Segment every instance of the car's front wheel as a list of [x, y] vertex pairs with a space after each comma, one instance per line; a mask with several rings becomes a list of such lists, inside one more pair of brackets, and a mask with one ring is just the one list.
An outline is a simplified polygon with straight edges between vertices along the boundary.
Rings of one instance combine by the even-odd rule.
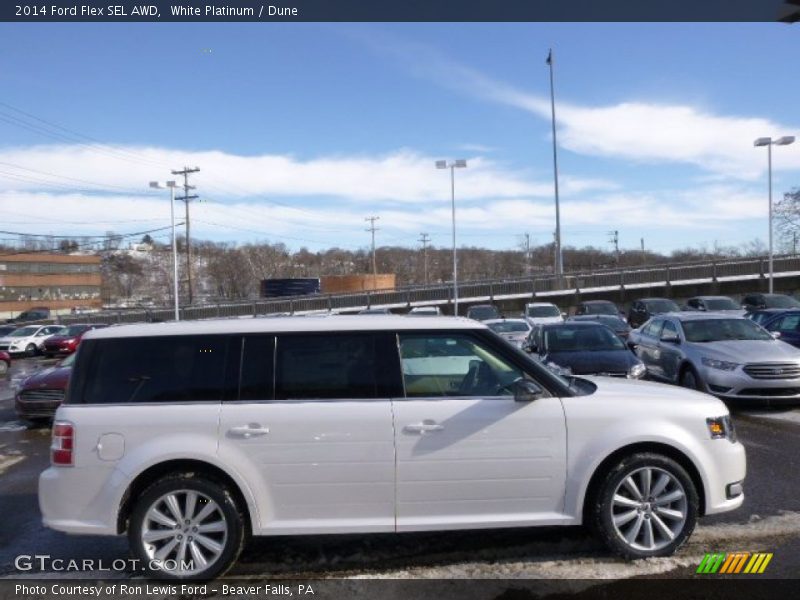
[[8, 365], [4, 360], [0, 360], [0, 377], [4, 377], [7, 373], [9, 369]]
[[695, 528], [699, 507], [699, 499], [694, 483], [684, 468], [671, 458], [655, 453], [637, 453], [622, 460], [606, 473], [599, 487], [590, 513], [594, 528], [612, 551], [628, 559], [668, 556], [674, 553], [688, 538]]
[[681, 386], [694, 390], [703, 391], [702, 381], [696, 372], [692, 367], [687, 367], [683, 372], [680, 379]]
[[230, 490], [221, 484], [203, 477], [178, 474], [161, 479], [152, 485], [140, 496], [133, 509], [128, 534], [132, 553], [149, 576], [166, 579], [209, 579], [224, 574], [239, 556], [245, 540], [244, 519]]
[[26, 346], [25, 352], [26, 356], [31, 357], [35, 356], [37, 353], [37, 348], [35, 344], [31, 343]]

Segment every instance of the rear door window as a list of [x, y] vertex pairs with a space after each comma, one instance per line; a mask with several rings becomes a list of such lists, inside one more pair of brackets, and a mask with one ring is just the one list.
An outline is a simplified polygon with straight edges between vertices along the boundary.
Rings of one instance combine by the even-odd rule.
[[225, 376], [229, 336], [189, 336], [128, 337], [112, 339], [87, 340], [82, 343], [70, 398], [75, 397], [75, 401], [90, 404], [222, 401], [226, 395]]

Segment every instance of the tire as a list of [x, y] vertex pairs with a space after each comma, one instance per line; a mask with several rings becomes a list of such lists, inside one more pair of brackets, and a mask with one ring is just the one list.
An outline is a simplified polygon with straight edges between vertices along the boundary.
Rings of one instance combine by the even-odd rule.
[[680, 386], [702, 392], [706, 391], [704, 385], [701, 379], [693, 367], [687, 366], [680, 377]]
[[32, 357], [36, 356], [37, 352], [37, 348], [35, 344], [31, 343], [26, 346], [25, 353], [26, 357]]
[[[206, 580], [222, 575], [231, 567], [240, 554], [245, 542], [245, 519], [230, 490], [225, 485], [204, 477], [190, 474], [173, 474], [157, 481], [144, 491], [137, 500], [131, 514], [128, 535], [132, 554], [148, 576], [161, 579]], [[195, 498], [193, 514], [200, 521], [186, 523], [187, 504], [191, 497]], [[180, 564], [175, 564], [182, 556], [182, 561], [190, 561], [193, 568], [183, 569]], [[176, 515], [184, 521], [181, 528], [175, 528]], [[197, 567], [198, 560], [208, 561], [207, 565]], [[154, 563], [164, 561], [161, 569]], [[145, 542], [145, 536], [152, 538]]]
[[0, 378], [5, 377], [7, 374], [9, 370], [9, 365], [3, 360], [1, 361], [0, 362]]
[[[623, 459], [610, 470], [603, 478], [590, 510], [590, 524], [597, 535], [613, 552], [627, 559], [637, 559], [670, 556], [682, 546], [694, 530], [699, 510], [699, 498], [693, 482], [683, 467], [668, 457], [653, 453], [637, 453]], [[647, 482], [647, 472], [650, 478], [649, 489]]]

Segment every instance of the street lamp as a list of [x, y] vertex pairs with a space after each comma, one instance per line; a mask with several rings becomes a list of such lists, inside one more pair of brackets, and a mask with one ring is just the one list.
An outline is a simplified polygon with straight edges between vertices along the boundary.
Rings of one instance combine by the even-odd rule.
[[455, 198], [454, 170], [457, 168], [466, 168], [467, 164], [466, 160], [462, 159], [451, 161], [441, 160], [434, 162], [437, 169], [451, 169], [451, 195], [452, 217], [452, 243], [453, 265], [453, 288], [454, 310], [454, 315], [458, 317], [458, 300], [457, 277], [457, 261], [456, 238]]
[[171, 209], [172, 248], [173, 260], [173, 274], [174, 314], [176, 322], [180, 320], [179, 312], [178, 273], [177, 250], [175, 222], [175, 213], [174, 209], [175, 193], [175, 188], [178, 187], [175, 181], [167, 181], [163, 184], [157, 181], [150, 181], [150, 188], [157, 189], [170, 189]]
[[783, 146], [792, 144], [795, 140], [795, 136], [784, 136], [777, 139], [773, 139], [769, 137], [762, 137], [755, 140], [754, 147], [761, 147], [766, 146], [768, 149], [768, 182], [769, 214], [769, 293], [773, 293], [774, 289], [773, 280], [773, 212], [772, 189], [772, 145]]

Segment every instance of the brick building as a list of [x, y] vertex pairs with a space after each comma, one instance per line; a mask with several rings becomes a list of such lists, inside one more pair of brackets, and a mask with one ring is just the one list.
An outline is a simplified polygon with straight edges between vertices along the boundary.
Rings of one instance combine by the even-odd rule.
[[101, 307], [101, 277], [99, 256], [34, 253], [0, 253], [0, 314], [21, 312], [35, 306], [45, 306], [54, 311], [63, 312], [74, 306]]

